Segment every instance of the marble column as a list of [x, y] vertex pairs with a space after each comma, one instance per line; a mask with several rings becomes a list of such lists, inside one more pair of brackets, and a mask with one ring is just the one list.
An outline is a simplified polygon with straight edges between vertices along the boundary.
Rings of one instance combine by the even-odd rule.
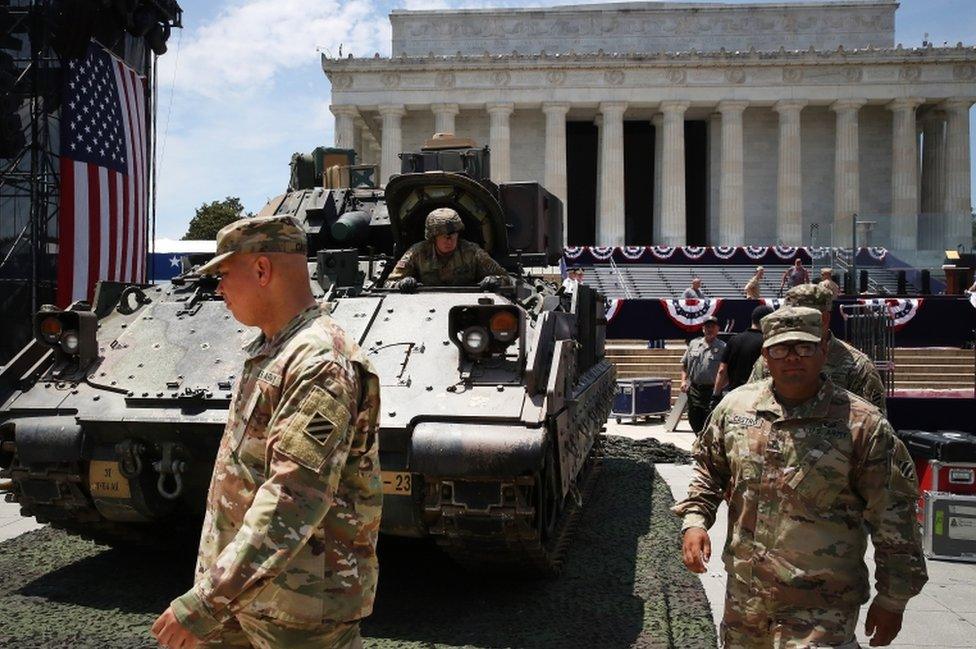
[[626, 102], [603, 102], [598, 106], [603, 120], [603, 130], [601, 142], [601, 161], [600, 180], [601, 184], [597, 244], [609, 246], [625, 246], [624, 148], [623, 117], [627, 106]]
[[970, 124], [969, 111], [974, 102], [974, 98], [956, 98], [945, 101], [942, 105], [947, 115], [945, 142], [945, 210], [948, 220], [946, 247], [954, 248], [962, 244], [967, 251], [972, 250], [973, 242], [971, 220], [971, 185]]
[[923, 102], [919, 98], [899, 98], [889, 103], [888, 107], [893, 113], [892, 148], [891, 203], [891, 247], [896, 250], [917, 250], [918, 163], [916, 116], [916, 108]]
[[945, 183], [945, 121], [943, 112], [934, 110], [929, 112], [923, 122], [922, 187], [921, 212], [927, 214], [940, 214], [944, 212]]
[[722, 150], [721, 135], [721, 114], [717, 112], [712, 112], [708, 114], [707, 137], [707, 190], [708, 194], [707, 213], [707, 240], [710, 245], [715, 245], [719, 242], [720, 234], [720, 207], [721, 154]]
[[801, 140], [801, 111], [807, 102], [794, 100], [778, 101], [773, 107], [779, 117], [777, 192], [777, 242], [782, 245], [797, 246], [802, 245], [802, 231], [803, 227], [802, 212]]
[[498, 184], [509, 181], [511, 176], [510, 153], [510, 128], [509, 119], [514, 109], [514, 103], [492, 103], [487, 105], [486, 109], [489, 114], [490, 123], [489, 142], [490, 152], [491, 180]]
[[334, 146], [338, 148], [351, 149], [355, 149], [355, 119], [358, 115], [358, 110], [355, 106], [343, 105], [331, 105], [330, 110], [335, 117]]
[[459, 113], [459, 108], [457, 104], [452, 104], [443, 103], [432, 105], [431, 109], [434, 115], [434, 133], [455, 133], [455, 116]]
[[850, 230], [850, 216], [859, 211], [859, 170], [858, 111], [865, 102], [861, 100], [840, 100], [831, 104], [831, 108], [836, 114], [834, 183], [834, 241], [843, 241], [845, 232], [837, 232], [838, 228]]
[[357, 150], [357, 159], [359, 164], [374, 164], [377, 162], [373, 157], [374, 139], [368, 128], [365, 124], [358, 125], [359, 139], [361, 150]]
[[400, 163], [399, 156], [402, 146], [402, 139], [401, 120], [405, 113], [405, 107], [401, 104], [387, 104], [378, 107], [378, 111], [382, 118], [381, 167], [379, 183], [384, 187], [392, 175], [400, 173]]
[[566, 240], [568, 219], [566, 137], [566, 116], [570, 107], [569, 103], [546, 102], [541, 106], [546, 119], [544, 183], [545, 188], [560, 199], [563, 204], [563, 225], [564, 243]]
[[743, 245], [745, 236], [744, 227], [743, 166], [743, 112], [749, 103], [742, 101], [723, 101], [718, 104], [718, 111], [721, 116], [721, 168], [719, 206], [719, 245]]
[[661, 214], [662, 218], [661, 243], [665, 245], [686, 245], [686, 219], [684, 119], [685, 112], [689, 106], [689, 101], [664, 101], [660, 106], [663, 116], [662, 191]]
[[653, 244], [656, 245], [662, 242], [661, 210], [662, 200], [663, 134], [663, 115], [659, 113], [653, 116], [651, 121], [654, 128], [653, 189], [652, 219], [653, 225]]
[[600, 215], [602, 184], [602, 172], [603, 166], [602, 162], [603, 140], [603, 136], [604, 132], [602, 115], [597, 114], [594, 119], [594, 123], [597, 129], [597, 149], [596, 153], [597, 157], [596, 164], [597, 171], [596, 176], [595, 199], [595, 207], [594, 212], [595, 216], [594, 231], [594, 244], [601, 245], [599, 237], [600, 235]]

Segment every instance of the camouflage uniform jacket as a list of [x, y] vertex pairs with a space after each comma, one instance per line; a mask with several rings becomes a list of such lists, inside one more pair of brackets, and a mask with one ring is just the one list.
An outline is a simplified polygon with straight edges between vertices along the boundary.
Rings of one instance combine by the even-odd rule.
[[839, 296], [841, 292], [839, 285], [831, 279], [823, 279], [817, 284], [830, 290], [834, 297], [835, 298]]
[[408, 277], [414, 277], [420, 283], [431, 286], [448, 286], [477, 285], [485, 276], [499, 276], [504, 285], [511, 282], [504, 268], [477, 244], [459, 238], [457, 247], [453, 253], [444, 260], [437, 255], [433, 241], [423, 241], [411, 246], [399, 260], [387, 279], [386, 286], [391, 288], [398, 280]]
[[[827, 358], [823, 370], [835, 385], [843, 388], [868, 401], [884, 413], [886, 412], [886, 389], [874, 364], [867, 355], [845, 342], [831, 335], [828, 348]], [[761, 355], [755, 363], [748, 381], [752, 382], [769, 377], [769, 371], [765, 360]]]
[[868, 572], [863, 560], [869, 529], [875, 549], [878, 603], [891, 611], [903, 610], [907, 601], [921, 591], [927, 576], [916, 518], [917, 484], [913, 463], [905, 447], [875, 407], [826, 380], [815, 397], [796, 407], [786, 408], [775, 399], [770, 380], [747, 384], [733, 391], [716, 407], [693, 449], [696, 466], [687, 497], [672, 509], [684, 519], [682, 530], [692, 527], [710, 528], [728, 488], [729, 531], [723, 555], [731, 587], [746, 588], [749, 612], [791, 609], [856, 607], [869, 599]]
[[377, 442], [379, 390], [376, 374], [360, 350], [318, 305], [304, 310], [268, 342], [262, 334], [245, 348], [247, 357], [214, 465], [193, 588], [172, 603], [179, 622], [201, 638], [238, 613], [273, 619], [288, 626], [305, 627], [357, 620], [371, 613], [377, 580], [378, 566], [375, 551], [382, 501]]

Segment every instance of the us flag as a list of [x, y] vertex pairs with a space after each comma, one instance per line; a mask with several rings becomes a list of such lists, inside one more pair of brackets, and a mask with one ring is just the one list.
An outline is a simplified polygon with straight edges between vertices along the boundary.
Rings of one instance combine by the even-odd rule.
[[65, 91], [61, 109], [60, 206], [58, 275], [58, 304], [64, 306], [75, 300], [92, 300], [96, 282], [102, 280], [144, 282], [146, 277], [147, 203], [145, 79], [93, 41], [84, 59], [69, 60], [65, 76]]

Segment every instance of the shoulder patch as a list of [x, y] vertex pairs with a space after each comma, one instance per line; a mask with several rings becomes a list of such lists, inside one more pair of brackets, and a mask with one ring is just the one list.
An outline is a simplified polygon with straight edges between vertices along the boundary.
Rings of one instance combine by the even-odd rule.
[[277, 445], [278, 450], [299, 464], [316, 472], [321, 472], [345, 438], [350, 423], [351, 415], [346, 407], [327, 391], [315, 385], [302, 402], [298, 412], [290, 422]]

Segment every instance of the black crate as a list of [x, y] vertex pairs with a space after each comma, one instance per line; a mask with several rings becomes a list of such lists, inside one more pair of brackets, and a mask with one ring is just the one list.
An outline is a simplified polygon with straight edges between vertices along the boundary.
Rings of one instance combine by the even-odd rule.
[[913, 458], [939, 460], [945, 462], [971, 461], [976, 462], [976, 435], [959, 431], [941, 431], [901, 430], [896, 433], [905, 444]]

